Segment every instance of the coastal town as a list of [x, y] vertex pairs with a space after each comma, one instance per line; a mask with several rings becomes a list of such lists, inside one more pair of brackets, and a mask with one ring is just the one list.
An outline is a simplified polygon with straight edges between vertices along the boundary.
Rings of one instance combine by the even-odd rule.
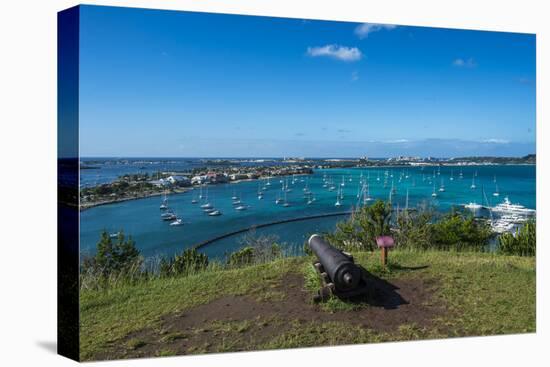
[[90, 187], [81, 188], [80, 197], [81, 210], [100, 205], [154, 196], [169, 193], [182, 193], [190, 190], [193, 186], [236, 183], [248, 180], [266, 179], [279, 176], [292, 176], [313, 174], [313, 169], [308, 165], [299, 165], [294, 164], [282, 166], [230, 167], [212, 167], [196, 168], [188, 172], [158, 172], [154, 174], [145, 173], [133, 174], [125, 174], [112, 182]]

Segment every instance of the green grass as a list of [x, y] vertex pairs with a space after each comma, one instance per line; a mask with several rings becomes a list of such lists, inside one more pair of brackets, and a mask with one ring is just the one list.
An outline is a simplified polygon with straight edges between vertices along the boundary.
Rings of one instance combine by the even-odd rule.
[[[389, 267], [380, 267], [378, 252], [354, 254], [356, 260], [374, 274], [389, 281], [398, 279], [417, 278], [437, 281], [437, 290], [432, 301], [444, 303], [449, 312], [435, 321], [430, 330], [406, 323], [393, 332], [381, 332], [342, 322], [306, 323], [294, 323], [255, 349], [264, 349], [375, 342], [395, 340], [411, 340], [444, 337], [534, 332], [536, 320], [535, 299], [535, 258], [507, 256], [484, 253], [428, 252], [391, 251]], [[258, 301], [277, 302], [285, 298], [285, 294], [273, 288], [284, 274], [291, 272], [304, 273], [305, 287], [313, 292], [318, 288], [318, 278], [311, 264], [311, 257], [278, 259], [271, 263], [230, 270], [213, 270], [187, 277], [155, 279], [132, 285], [124, 285], [106, 290], [81, 290], [81, 359], [87, 360], [119, 343], [130, 334], [149, 327], [158, 327], [162, 316], [207, 303], [225, 295], [249, 295]], [[251, 315], [251, 321], [206, 325], [231, 334], [245, 333], [259, 322]], [[369, 305], [353, 304], [336, 299], [331, 299], [320, 306], [328, 312], [339, 312]], [[126, 348], [132, 350], [141, 348], [145, 342], [140, 340], [129, 340]], [[163, 337], [168, 342], [188, 337], [186, 335], [165, 333]], [[229, 337], [226, 342], [217, 347], [217, 351], [231, 351], [233, 344]], [[190, 349], [189, 353], [203, 353], [209, 345], [197, 345]], [[169, 350], [158, 350], [157, 355], [171, 355]]]
[[128, 334], [157, 324], [161, 316], [169, 313], [178, 312], [211, 301], [224, 295], [239, 295], [248, 294], [260, 298], [265, 297], [265, 290], [270, 284], [274, 284], [287, 272], [297, 267], [303, 260], [289, 258], [270, 263], [240, 269], [224, 270], [213, 270], [187, 277], [171, 278], [158, 278], [132, 285], [122, 285], [106, 290], [81, 290], [80, 299], [80, 326], [81, 358], [85, 360], [90, 359], [96, 352], [105, 348]]

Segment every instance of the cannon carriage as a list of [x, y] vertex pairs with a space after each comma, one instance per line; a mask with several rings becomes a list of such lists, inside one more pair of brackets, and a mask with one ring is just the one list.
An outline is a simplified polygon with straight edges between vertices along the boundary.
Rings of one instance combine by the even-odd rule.
[[320, 236], [316, 234], [310, 237], [308, 241], [308, 245], [317, 258], [313, 263], [313, 265], [320, 276], [322, 285], [314, 299], [316, 302], [324, 300], [328, 298], [332, 295], [342, 298], [350, 298], [368, 294], [367, 275], [365, 269], [355, 263], [352, 255], [346, 252], [340, 250], [332, 246]]

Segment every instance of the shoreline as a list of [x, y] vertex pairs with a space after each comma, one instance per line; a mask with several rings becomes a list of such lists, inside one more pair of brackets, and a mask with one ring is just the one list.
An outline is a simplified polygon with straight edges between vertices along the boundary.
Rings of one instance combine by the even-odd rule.
[[[154, 192], [152, 193], [146, 194], [139, 196], [119, 198], [111, 200], [106, 200], [97, 202], [82, 204], [79, 200], [79, 211], [81, 212], [95, 207], [100, 206], [135, 200], [144, 199], [162, 195], [166, 192]], [[212, 185], [235, 184], [245, 182], [249, 182], [270, 179], [274, 179], [278, 177], [299, 176], [306, 176], [311, 174], [305, 173], [298, 174], [288, 175], [272, 176], [268, 176], [256, 178], [252, 178], [230, 181], [222, 183], [218, 183], [204, 184], [204, 186]], [[194, 190], [201, 185], [194, 185], [188, 187], [173, 189], [169, 190], [171, 191], [165, 194], [169, 195], [185, 193]]]
[[[118, 203], [135, 200], [151, 198], [151, 197], [160, 196], [164, 194], [164, 192], [155, 192], [139, 196], [131, 197], [120, 198], [85, 204], [79, 203], [79, 211], [81, 212], [95, 207], [100, 206]], [[168, 195], [184, 193], [188, 192], [193, 190], [193, 188], [185, 188], [183, 189], [175, 189], [168, 193], [165, 193]]]

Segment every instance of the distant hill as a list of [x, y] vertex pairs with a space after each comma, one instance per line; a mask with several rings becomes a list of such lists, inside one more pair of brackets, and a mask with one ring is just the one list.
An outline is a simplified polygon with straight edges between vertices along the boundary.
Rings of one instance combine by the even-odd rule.
[[522, 157], [492, 157], [488, 156], [478, 157], [459, 157], [450, 159], [450, 161], [459, 162], [485, 163], [504, 164], [536, 164], [536, 154], [529, 154]]

